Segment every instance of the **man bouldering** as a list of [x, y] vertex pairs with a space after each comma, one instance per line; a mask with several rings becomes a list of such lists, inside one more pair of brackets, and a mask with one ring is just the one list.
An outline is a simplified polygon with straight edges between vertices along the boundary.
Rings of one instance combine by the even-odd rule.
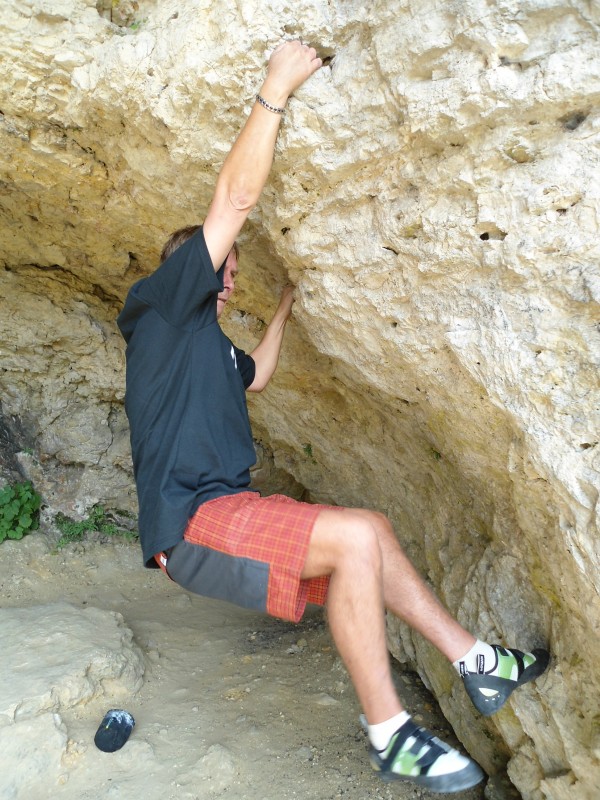
[[477, 784], [484, 776], [480, 766], [415, 724], [405, 710], [393, 684], [385, 637], [385, 609], [395, 614], [440, 650], [456, 668], [473, 703], [483, 715], [498, 712], [515, 689], [541, 675], [548, 663], [548, 652], [540, 649], [527, 653], [479, 641], [450, 615], [423, 581], [403, 551], [387, 517], [375, 511], [308, 504], [278, 495], [264, 498], [250, 488], [250, 468], [256, 460], [244, 392], [263, 390], [275, 372], [293, 301], [292, 289], [284, 289], [275, 314], [258, 346], [248, 356], [223, 334], [218, 320], [234, 290], [238, 266], [237, 237], [250, 211], [255, 207], [268, 178], [279, 128], [289, 96], [323, 65], [314, 48], [296, 41], [279, 45], [271, 55], [265, 79], [248, 118], [223, 165], [204, 223], [176, 231], [165, 247], [159, 269], [133, 286], [118, 321], [127, 345], [127, 379], [126, 402], [139, 504], [139, 530], [145, 566], [161, 566], [174, 581], [191, 591], [298, 622], [308, 601], [325, 605], [332, 636], [349, 673], [367, 721], [371, 762], [382, 778], [410, 780], [435, 792], [457, 792]]

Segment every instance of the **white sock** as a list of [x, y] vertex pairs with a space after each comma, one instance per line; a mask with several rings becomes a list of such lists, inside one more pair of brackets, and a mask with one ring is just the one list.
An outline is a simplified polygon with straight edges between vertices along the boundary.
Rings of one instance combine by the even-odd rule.
[[471, 649], [463, 656], [452, 664], [460, 675], [464, 672], [477, 673], [489, 672], [494, 669], [496, 662], [496, 654], [494, 648], [478, 639]]
[[393, 734], [404, 724], [410, 719], [410, 713], [403, 711], [384, 722], [373, 725], [368, 725], [368, 733], [369, 739], [374, 748], [378, 750], [382, 750], [386, 748]]

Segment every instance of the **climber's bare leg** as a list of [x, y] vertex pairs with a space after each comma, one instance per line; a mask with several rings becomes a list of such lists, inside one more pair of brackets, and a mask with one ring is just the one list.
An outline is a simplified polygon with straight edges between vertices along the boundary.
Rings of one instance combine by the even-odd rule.
[[462, 657], [476, 642], [476, 638], [462, 627], [441, 604], [416, 570], [404, 552], [387, 517], [376, 512], [359, 510], [358, 514], [364, 514], [375, 527], [382, 554], [385, 607], [426, 638], [452, 662]]
[[390, 525], [384, 516], [373, 512], [349, 509], [324, 509], [319, 515], [315, 524], [302, 577], [307, 578], [327, 574], [331, 576], [328, 597], [328, 616], [333, 638], [352, 680], [360, 702], [371, 726], [388, 719], [403, 709], [393, 684], [386, 642], [384, 610], [385, 605], [423, 635], [452, 660], [456, 660], [468, 650], [475, 641], [443, 608], [426, 586], [397, 543]]

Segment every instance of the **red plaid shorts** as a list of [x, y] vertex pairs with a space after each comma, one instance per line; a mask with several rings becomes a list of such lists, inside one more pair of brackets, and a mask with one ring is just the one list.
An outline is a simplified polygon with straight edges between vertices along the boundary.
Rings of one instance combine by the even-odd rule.
[[322, 509], [335, 507], [305, 503], [280, 495], [262, 497], [253, 491], [215, 498], [202, 504], [190, 520], [182, 542], [175, 546], [168, 558], [166, 572], [178, 583], [196, 593], [226, 600], [248, 608], [264, 611], [273, 616], [296, 622], [300, 620], [308, 602], [324, 605], [330, 576], [307, 579], [300, 578], [306, 559], [314, 524]]

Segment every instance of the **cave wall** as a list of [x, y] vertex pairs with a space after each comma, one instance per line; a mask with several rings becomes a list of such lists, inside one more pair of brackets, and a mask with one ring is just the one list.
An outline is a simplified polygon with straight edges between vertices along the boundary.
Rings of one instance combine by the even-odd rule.
[[550, 672], [491, 722], [472, 714], [451, 666], [396, 621], [389, 620], [390, 650], [417, 666], [472, 755], [490, 772], [507, 772], [525, 798], [593, 797], [600, 778], [599, 626], [598, 445], [600, 111], [600, 9], [586, 0], [399, 2], [269, 2], [7, 0], [0, 21], [0, 352], [2, 418], [22, 432], [19, 469], [37, 483], [49, 508], [79, 514], [95, 502], [135, 511], [123, 393], [124, 352], [114, 320], [130, 284], [155, 267], [163, 241], [174, 228], [202, 220], [221, 163], [251, 106], [269, 51], [283, 37], [302, 37], [331, 59], [291, 100], [280, 134], [271, 180], [240, 239], [243, 256], [235, 301], [223, 325], [241, 347], [252, 347], [274, 309], [281, 286], [292, 280], [297, 298], [278, 375], [267, 391], [249, 402], [261, 459], [260, 472], [285, 476], [290, 492], [320, 501], [372, 507], [389, 514], [408, 552], [455, 615], [480, 637], [525, 647], [549, 643], [554, 656]]

